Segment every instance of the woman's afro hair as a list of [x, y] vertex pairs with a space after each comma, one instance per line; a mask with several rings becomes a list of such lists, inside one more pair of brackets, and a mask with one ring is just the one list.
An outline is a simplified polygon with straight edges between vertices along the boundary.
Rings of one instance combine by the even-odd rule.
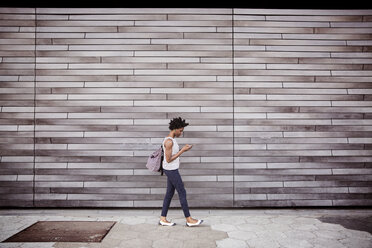
[[189, 125], [189, 123], [186, 123], [185, 120], [184, 120], [180, 117], [176, 118], [174, 118], [170, 121], [169, 125], [169, 129], [172, 130], [181, 128], [185, 127]]

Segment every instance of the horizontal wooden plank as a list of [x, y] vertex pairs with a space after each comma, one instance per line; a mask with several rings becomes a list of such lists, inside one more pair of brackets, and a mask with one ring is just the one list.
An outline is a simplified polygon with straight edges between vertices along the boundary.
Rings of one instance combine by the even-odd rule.
[[304, 21], [300, 20], [296, 21], [297, 22], [291, 21], [293, 22], [285, 21], [284, 22], [278, 21], [272, 21], [268, 20], [264, 21], [258, 21], [236, 20], [238, 21], [234, 21], [234, 27], [330, 27], [330, 26], [329, 22]]
[[[86, 13], [69, 15], [70, 14], [64, 13], [66, 18], [66, 19], [73, 20], [111, 20], [109, 21], [116, 20], [129, 21], [136, 20], [134, 21], [141, 20], [167, 20], [167, 14], [152, 14], [148, 13], [140, 14], [131, 14], [133, 13], [122, 14], [118, 13], [113, 15], [112, 13], [92, 14], [91, 12], [88, 16]], [[38, 20], [54, 20], [59, 19], [59, 17], [64, 14], [48, 14], [50, 13], [43, 15], [42, 14], [38, 14]], [[204, 15], [196, 15], [200, 17]], [[214, 16], [216, 15], [211, 15]]]
[[328, 21], [335, 22], [344, 22], [342, 21], [355, 22], [362, 21], [364, 16], [360, 15], [333, 15], [333, 13], [329, 13], [328, 15], [271, 15], [265, 16], [266, 20], [271, 21], [288, 21], [292, 22], [303, 21], [308, 21], [312, 22], [317, 21], [321, 21], [330, 22]]
[[4, 8], [0, 8], [0, 13], [9, 14], [18, 14], [22, 13], [27, 14], [35, 14], [35, 8], [17, 8], [11, 7], [7, 8], [3, 7]]
[[79, 32], [77, 33], [81, 32], [85, 33], [86, 32], [105, 32], [103, 33], [112, 32], [117, 32], [117, 27], [112, 26], [108, 27], [90, 27], [92, 26], [86, 27], [69, 27], [51, 26], [45, 27], [41, 26], [37, 26], [36, 31], [42, 33], [48, 33], [54, 32], [52, 33], [59, 32], [72, 32], [70, 33]]
[[82, 14], [86, 15], [87, 13], [92, 14], [111, 14], [109, 15], [118, 14], [146, 14], [144, 15], [153, 14], [213, 14], [231, 14], [231, 9], [225, 8], [164, 8], [37, 8], [37, 13], [40, 14]]
[[304, 16], [302, 15], [309, 16], [314, 16], [312, 15], [319, 16], [327, 15], [336, 16], [341, 15], [345, 16], [352, 15], [371, 15], [371, 10], [363, 9], [352, 9], [354, 10], [346, 9], [305, 9], [301, 10], [291, 9], [251, 9], [233, 8], [234, 14], [241, 15], [252, 15], [250, 14], [257, 15], [263, 14], [266, 15], [292, 15], [297, 16], [295, 15]]
[[103, 26], [107, 27], [114, 26], [134, 26], [134, 21], [130, 20], [108, 20], [90, 21], [81, 20], [77, 21], [73, 20], [67, 20], [69, 21], [64, 20], [58, 21], [60, 20], [40, 20], [38, 15], [38, 18], [36, 24], [39, 27], [43, 27], [54, 26], [58, 27], [59, 26], [67, 27], [82, 26]]

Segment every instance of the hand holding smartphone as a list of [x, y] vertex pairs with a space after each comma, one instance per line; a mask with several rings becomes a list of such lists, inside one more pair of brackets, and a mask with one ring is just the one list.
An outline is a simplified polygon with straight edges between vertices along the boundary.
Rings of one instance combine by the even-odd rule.
[[182, 149], [185, 151], [187, 151], [191, 149], [192, 147], [192, 145], [186, 144]]

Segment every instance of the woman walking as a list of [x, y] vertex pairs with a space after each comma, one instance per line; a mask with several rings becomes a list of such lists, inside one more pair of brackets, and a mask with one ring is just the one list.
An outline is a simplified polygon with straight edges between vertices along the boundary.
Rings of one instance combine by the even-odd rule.
[[170, 132], [167, 137], [164, 138], [163, 143], [164, 156], [163, 165], [163, 170], [167, 177], [167, 189], [163, 204], [159, 225], [168, 226], [172, 226], [176, 223], [169, 222], [166, 218], [169, 207], [173, 196], [176, 190], [177, 190], [182, 209], [185, 217], [187, 226], [196, 226], [201, 224], [204, 221], [202, 220], [193, 219], [190, 214], [188, 204], [186, 197], [186, 191], [180, 174], [178, 169], [179, 167], [180, 155], [192, 148], [192, 145], [187, 144], [180, 150], [177, 142], [175, 137], [180, 137], [184, 129], [190, 123], [187, 123], [181, 117], [172, 119], [170, 122], [169, 125]]

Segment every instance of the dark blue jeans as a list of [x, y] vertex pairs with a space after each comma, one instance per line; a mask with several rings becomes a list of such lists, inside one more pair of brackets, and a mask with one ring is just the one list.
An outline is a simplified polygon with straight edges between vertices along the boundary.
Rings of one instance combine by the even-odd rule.
[[174, 170], [164, 170], [165, 175], [166, 173], [167, 179], [167, 190], [163, 203], [162, 211], [161, 216], [162, 216], [166, 217], [172, 198], [176, 189], [178, 194], [181, 206], [183, 210], [185, 218], [186, 217], [190, 217], [189, 209], [188, 204], [186, 197], [186, 191], [181, 177], [179, 173], [178, 169]]

